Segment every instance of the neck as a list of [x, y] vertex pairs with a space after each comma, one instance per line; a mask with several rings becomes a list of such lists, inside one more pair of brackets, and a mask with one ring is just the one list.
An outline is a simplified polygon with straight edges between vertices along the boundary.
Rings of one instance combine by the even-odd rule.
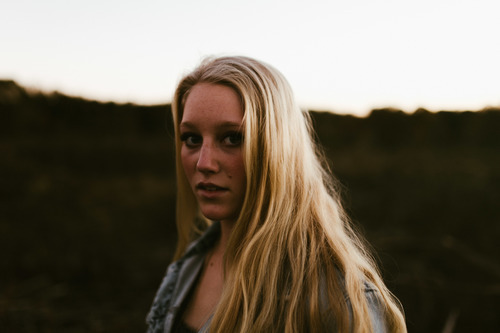
[[234, 223], [233, 221], [222, 221], [220, 222], [221, 228], [221, 233], [220, 238], [214, 249], [214, 254], [223, 256], [225, 252], [229, 238], [231, 234]]

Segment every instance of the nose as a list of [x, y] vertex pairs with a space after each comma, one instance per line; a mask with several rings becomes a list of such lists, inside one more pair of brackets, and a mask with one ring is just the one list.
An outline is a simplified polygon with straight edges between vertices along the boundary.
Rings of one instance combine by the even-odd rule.
[[198, 171], [205, 173], [215, 173], [219, 171], [219, 162], [218, 164], [216, 149], [211, 145], [204, 143], [200, 149], [196, 166]]

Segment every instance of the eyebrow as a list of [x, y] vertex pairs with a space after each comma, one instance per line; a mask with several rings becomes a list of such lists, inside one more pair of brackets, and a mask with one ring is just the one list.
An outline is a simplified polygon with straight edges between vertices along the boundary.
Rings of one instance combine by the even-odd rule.
[[[227, 122], [222, 122], [217, 124], [217, 127], [224, 128], [242, 128], [243, 126], [243, 124], [237, 122], [225, 121]], [[181, 122], [179, 126], [182, 128], [195, 129], [197, 126], [195, 124], [188, 121], [184, 122]]]

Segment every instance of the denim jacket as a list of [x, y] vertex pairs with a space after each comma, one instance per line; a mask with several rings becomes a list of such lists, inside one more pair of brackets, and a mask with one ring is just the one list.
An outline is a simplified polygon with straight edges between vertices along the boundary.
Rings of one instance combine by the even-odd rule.
[[[165, 276], [154, 299], [151, 309], [146, 320], [148, 325], [148, 329], [147, 333], [170, 333], [182, 304], [188, 295], [194, 284], [203, 266], [205, 255], [214, 245], [218, 238], [220, 233], [220, 224], [217, 221], [208, 228], [202, 236], [189, 245], [183, 257], [169, 265]], [[368, 302], [373, 331], [377, 333], [385, 333], [387, 331], [384, 319], [384, 310], [378, 298], [378, 292], [376, 288], [369, 283], [365, 283], [365, 292]], [[211, 321], [211, 317], [198, 332], [207, 332]], [[349, 310], [352, 311], [349, 300], [347, 299]], [[332, 322], [332, 331], [334, 331], [335, 324]]]

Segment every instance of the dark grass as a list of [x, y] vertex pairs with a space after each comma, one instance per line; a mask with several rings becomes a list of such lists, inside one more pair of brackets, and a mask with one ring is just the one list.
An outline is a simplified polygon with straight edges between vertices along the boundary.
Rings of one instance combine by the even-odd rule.
[[[3, 82], [0, 86], [0, 259], [0, 332], [140, 332], [145, 330], [144, 319], [175, 247], [175, 192], [173, 151], [167, 106], [147, 107], [97, 103], [59, 95], [30, 94], [13, 84]], [[378, 110], [366, 118], [313, 113], [319, 141], [324, 144], [328, 160], [334, 173], [342, 184], [345, 206], [375, 251], [388, 286], [403, 303], [410, 332], [442, 332], [447, 322], [455, 323], [454, 332], [496, 332], [500, 326], [500, 247], [498, 241], [500, 234], [500, 164], [499, 111], [431, 114], [422, 110], [410, 115], [392, 110]]]

